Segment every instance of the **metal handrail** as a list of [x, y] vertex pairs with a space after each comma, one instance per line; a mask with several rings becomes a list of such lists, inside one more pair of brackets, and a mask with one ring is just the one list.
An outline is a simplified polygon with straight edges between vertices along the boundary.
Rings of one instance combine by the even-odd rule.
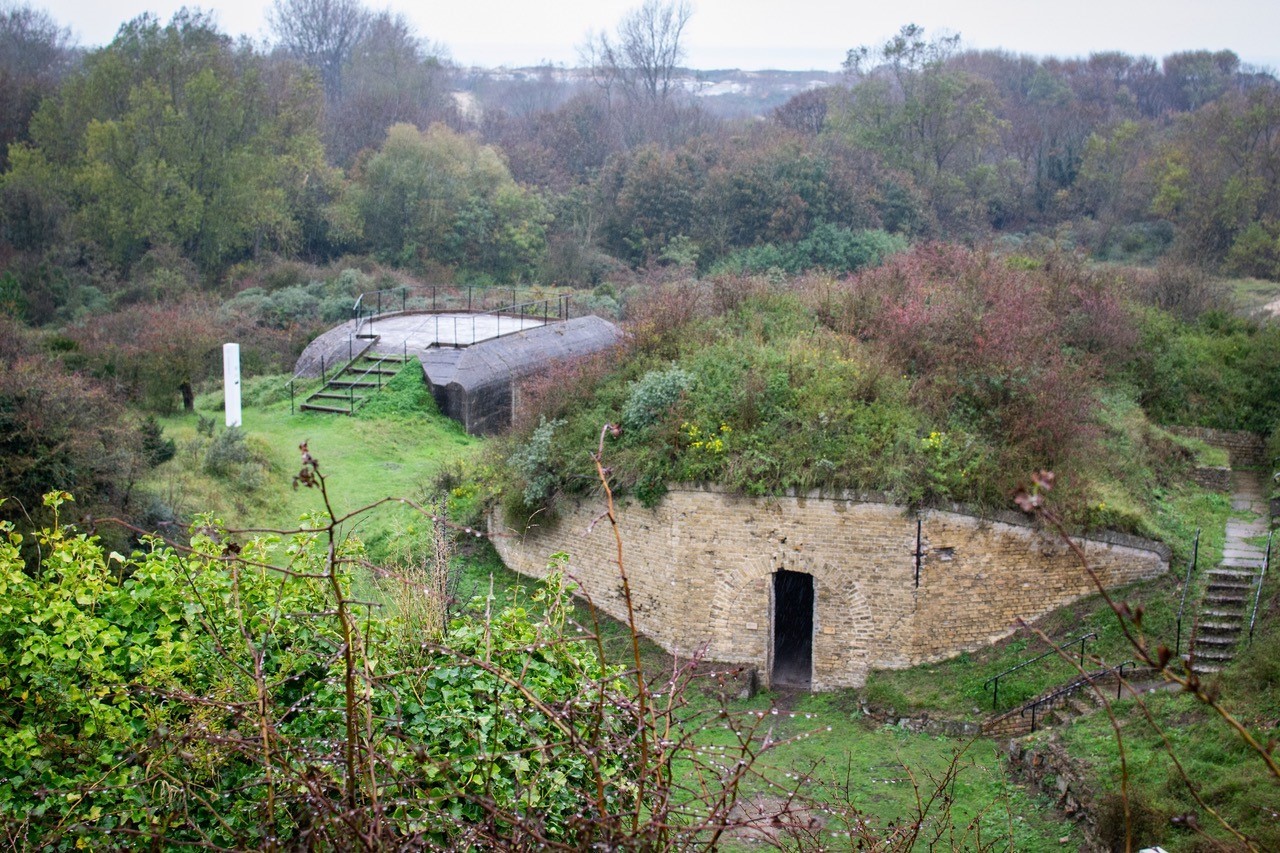
[[1123, 688], [1124, 670], [1126, 666], [1137, 666], [1133, 660], [1128, 660], [1114, 667], [1104, 669], [1094, 673], [1086, 673], [1080, 678], [1044, 697], [1039, 698], [1022, 706], [1018, 717], [1025, 717], [1029, 710], [1031, 714], [1031, 733], [1036, 731], [1036, 709], [1043, 705], [1050, 705], [1058, 699], [1084, 686], [1093, 684], [1096, 680], [1104, 678], [1113, 673], [1117, 675], [1116, 699], [1119, 700]]
[[[290, 395], [291, 415], [296, 413], [296, 382], [301, 378], [315, 378], [313, 377], [303, 377], [303, 369], [298, 369], [285, 383]], [[338, 376], [355, 362], [356, 356], [354, 349], [354, 333], [348, 335], [348, 361], [336, 370], [331, 371], [333, 376]], [[322, 389], [328, 382], [330, 372], [327, 368], [324, 353], [319, 356], [320, 364], [320, 381]], [[373, 346], [373, 342], [362, 344], [361, 356]]]
[[1180, 645], [1182, 622], [1187, 598], [1193, 573], [1198, 566], [1198, 546], [1202, 529], [1198, 528], [1194, 540], [1192, 560], [1189, 562], [1176, 623], [1177, 629], [1175, 648], [1175, 655], [1180, 657]]
[[1258, 585], [1249, 626], [1248, 645], [1251, 646], [1262, 589], [1269, 562], [1274, 531], [1268, 533], [1268, 542], [1264, 560], [1258, 580]]
[[1084, 657], [1084, 647], [1087, 640], [1097, 638], [1096, 632], [1090, 632], [1080, 636], [1063, 642], [1060, 646], [1056, 645], [1050, 650], [1036, 657], [1018, 664], [988, 679], [983, 684], [983, 690], [987, 689], [989, 685], [994, 685], [992, 711], [998, 707], [998, 688], [1000, 678], [1012, 673], [1052, 655], [1061, 654], [1063, 649], [1076, 643], [1080, 643], [1080, 665], [1083, 669]]
[[[551, 297], [519, 302], [519, 289], [515, 287], [480, 287], [469, 285], [465, 287], [465, 303], [463, 299], [463, 288], [446, 285], [402, 285], [397, 287], [363, 292], [356, 297], [352, 309], [352, 317], [355, 323], [354, 335], [359, 336], [365, 323], [371, 324], [382, 315], [408, 312], [408, 298], [410, 294], [430, 295], [429, 312], [436, 313], [452, 309], [481, 315], [514, 311], [524, 306], [550, 303]], [[557, 319], [569, 319], [569, 296], [561, 295], [554, 298], [557, 304]], [[491, 294], [499, 294], [500, 300], [496, 308], [489, 307]], [[480, 310], [477, 312], [477, 298]], [[384, 309], [384, 296], [387, 304]]]

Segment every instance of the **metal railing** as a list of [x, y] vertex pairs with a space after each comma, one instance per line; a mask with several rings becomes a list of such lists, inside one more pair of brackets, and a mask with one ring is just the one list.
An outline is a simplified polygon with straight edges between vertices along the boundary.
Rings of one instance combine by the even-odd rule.
[[[348, 356], [345, 362], [339, 360], [327, 362], [324, 354], [320, 354], [320, 374], [319, 378], [321, 389], [327, 385], [330, 375], [336, 376], [365, 354], [374, 344], [377, 340], [364, 341], [359, 345], [354, 344], [355, 336], [354, 332], [348, 335]], [[296, 414], [296, 397], [298, 393], [299, 380], [315, 379], [303, 375], [304, 368], [295, 372], [286, 383], [290, 396], [291, 414]]]
[[1202, 529], [1197, 528], [1193, 549], [1193, 556], [1189, 562], [1182, 593], [1181, 601], [1176, 622], [1177, 630], [1175, 648], [1175, 655], [1180, 658], [1180, 644], [1184, 611], [1191, 584], [1192, 576], [1198, 565], [1198, 546]]
[[1080, 643], [1079, 662], [1081, 669], [1084, 665], [1085, 643], [1090, 639], [1097, 639], [1096, 632], [1089, 632], [1080, 636], [1065, 641], [1060, 645], [1056, 645], [1051, 649], [1035, 657], [1020, 663], [988, 679], [983, 685], [984, 691], [990, 686], [994, 686], [992, 710], [997, 710], [998, 703], [999, 680], [1005, 676], [1020, 670], [1049, 656], [1064, 654], [1064, 649], [1077, 643]]
[[1025, 718], [1029, 711], [1031, 715], [1031, 726], [1030, 730], [1033, 734], [1036, 729], [1037, 709], [1044, 705], [1051, 708], [1055, 702], [1069, 694], [1086, 686], [1091, 686], [1097, 681], [1114, 674], [1116, 678], [1116, 700], [1120, 699], [1124, 681], [1124, 668], [1137, 666], [1134, 661], [1128, 660], [1117, 666], [1087, 674], [1045, 696], [1034, 700], [1022, 706], [1018, 717]]
[[[437, 314], [433, 317], [435, 346], [467, 347], [484, 340], [494, 339], [568, 318], [569, 296], [561, 296], [553, 300], [549, 299], [511, 305], [465, 315], [444, 316]], [[508, 327], [504, 329], [504, 320], [514, 321], [514, 328]], [[448, 340], [442, 337], [442, 328]]]
[[[488, 286], [404, 285], [399, 287], [363, 292], [354, 301], [352, 312], [357, 337], [370, 334], [374, 322], [378, 317], [414, 312], [435, 313], [459, 312], [468, 314], [513, 313], [523, 306], [555, 304], [557, 308], [556, 319], [569, 319], [569, 297], [565, 295], [554, 297], [541, 297], [546, 292], [526, 288], [522, 293], [520, 288]], [[362, 331], [368, 325], [370, 332]]]
[[1268, 541], [1263, 563], [1259, 574], [1253, 607], [1249, 625], [1248, 641], [1248, 645], [1251, 646], [1254, 632], [1258, 608], [1266, 573], [1269, 565], [1269, 561], [1272, 547], [1274, 531], [1268, 534]]

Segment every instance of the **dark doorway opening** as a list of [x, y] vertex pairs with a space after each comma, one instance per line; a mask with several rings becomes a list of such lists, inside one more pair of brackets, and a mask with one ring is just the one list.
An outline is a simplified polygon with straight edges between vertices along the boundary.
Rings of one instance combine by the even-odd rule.
[[805, 573], [780, 570], [774, 576], [774, 648], [772, 684], [778, 686], [809, 687], [811, 683], [814, 597], [813, 577]]

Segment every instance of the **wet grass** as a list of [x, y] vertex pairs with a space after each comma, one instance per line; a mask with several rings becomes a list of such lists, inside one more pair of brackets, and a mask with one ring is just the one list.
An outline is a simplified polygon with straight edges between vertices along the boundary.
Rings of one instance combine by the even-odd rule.
[[[245, 442], [258, 463], [221, 477], [210, 474], [205, 465], [211, 439], [200, 431], [202, 418], [213, 423], [214, 435], [224, 431], [220, 396], [212, 393], [198, 398], [195, 412], [161, 419], [166, 436], [176, 441], [177, 456], [155, 470], [145, 485], [159, 503], [182, 518], [197, 512], [211, 512], [232, 527], [291, 528], [305, 515], [324, 510], [319, 490], [293, 487], [293, 479], [300, 467], [299, 445], [305, 442], [324, 476], [335, 513], [340, 516], [388, 497], [422, 500], [429, 496], [431, 480], [444, 464], [470, 456], [479, 446], [479, 440], [467, 435], [458, 424], [439, 413], [422, 381], [421, 368], [413, 361], [355, 416], [291, 410], [287, 391], [281, 393], [287, 377], [263, 377], [247, 389], [243, 418]], [[408, 507], [394, 506], [352, 522], [346, 530], [364, 540], [375, 560], [388, 554], [397, 538], [423, 534], [423, 518]]]

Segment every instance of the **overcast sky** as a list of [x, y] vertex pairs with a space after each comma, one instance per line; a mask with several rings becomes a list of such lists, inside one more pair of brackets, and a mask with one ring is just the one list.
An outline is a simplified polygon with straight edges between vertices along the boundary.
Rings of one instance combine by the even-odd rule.
[[[688, 66], [700, 69], [733, 68], [754, 69], [837, 70], [850, 46], [879, 44], [907, 23], [918, 23], [930, 34], [959, 33], [966, 48], [1002, 48], [1016, 53], [1069, 57], [1107, 50], [1160, 57], [1179, 50], [1231, 48], [1246, 62], [1275, 70], [1280, 67], [1280, 2], [1273, 0], [901, 0], [895, 3], [851, 2], [847, 0], [694, 0], [694, 13], [685, 35]], [[625, 11], [640, 4], [637, 0], [392, 0], [366, 2], [373, 10], [389, 7], [411, 19], [424, 39], [443, 45], [454, 60], [463, 65], [520, 66], [540, 63], [577, 64], [578, 48], [592, 31], [611, 30]], [[35, 3], [72, 31], [80, 45], [95, 46], [109, 42], [120, 24], [148, 10], [166, 21], [182, 0], [50, 0]], [[224, 32], [266, 39], [265, 12], [272, 0], [223, 0], [201, 6], [213, 10]]]

